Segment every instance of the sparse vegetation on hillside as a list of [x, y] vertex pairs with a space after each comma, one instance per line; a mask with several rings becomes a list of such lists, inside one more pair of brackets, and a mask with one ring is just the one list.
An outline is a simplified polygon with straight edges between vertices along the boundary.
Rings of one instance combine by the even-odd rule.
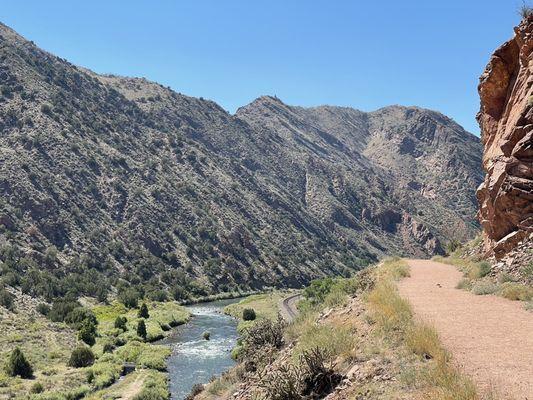
[[[4, 150], [0, 173], [4, 196], [0, 200], [0, 275], [1, 283], [52, 303], [55, 298], [91, 296], [102, 302], [118, 291], [120, 300], [133, 309], [141, 298], [156, 301], [171, 299], [182, 301], [222, 293], [243, 292], [277, 286], [297, 287], [325, 274], [345, 277], [375, 260], [387, 250], [423, 255], [442, 252], [442, 245], [452, 234], [462, 238], [472, 234], [474, 221], [475, 197], [462, 188], [475, 187], [481, 180], [479, 140], [439, 113], [414, 107], [389, 107], [370, 113], [339, 107], [300, 108], [288, 106], [275, 97], [261, 97], [232, 116], [211, 101], [188, 97], [143, 79], [98, 75], [45, 52], [2, 24], [0, 111], [1, 145]], [[417, 195], [421, 187], [433, 187], [433, 200]], [[428, 169], [427, 165], [453, 165], [453, 171]], [[435, 132], [432, 136], [420, 137], [420, 132]], [[409, 235], [416, 228], [424, 235]]]

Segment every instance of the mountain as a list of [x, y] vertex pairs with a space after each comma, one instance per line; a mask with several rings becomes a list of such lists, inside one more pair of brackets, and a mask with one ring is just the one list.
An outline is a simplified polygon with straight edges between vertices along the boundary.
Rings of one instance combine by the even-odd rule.
[[[533, 16], [530, 11], [515, 30], [515, 36], [495, 51], [480, 79], [479, 90], [481, 106], [478, 116], [484, 145], [483, 164], [486, 176], [477, 193], [480, 206], [480, 219], [484, 234], [484, 245], [486, 253], [500, 259], [525, 242], [529, 242], [529, 251], [518, 249], [517, 253], [524, 255], [531, 254], [533, 233], [533, 92], [531, 66], [533, 43]], [[513, 255], [507, 264], [510, 265], [516, 257]], [[530, 256], [523, 264], [532, 261]]]
[[482, 180], [480, 141], [441, 113], [414, 107], [392, 106], [368, 113], [349, 108], [328, 106], [309, 108], [288, 106], [275, 97], [263, 96], [231, 115], [212, 101], [186, 96], [144, 79], [99, 75], [43, 51], [8, 28], [0, 24], [0, 256], [3, 283], [21, 287], [25, 292], [50, 298], [70, 293], [103, 296], [113, 288], [134, 285], [145, 291], [171, 290], [176, 299], [227, 290], [298, 285], [325, 274], [345, 274], [387, 254], [426, 256], [442, 252], [443, 242], [471, 237], [476, 230], [474, 190]]

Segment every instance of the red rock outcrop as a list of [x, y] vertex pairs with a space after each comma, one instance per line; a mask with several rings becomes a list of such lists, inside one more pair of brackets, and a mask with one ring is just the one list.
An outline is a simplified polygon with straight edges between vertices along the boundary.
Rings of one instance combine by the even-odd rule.
[[533, 61], [532, 57], [533, 43], [533, 16], [528, 16], [515, 29], [515, 37], [495, 51], [481, 77], [478, 89], [481, 101], [481, 108], [477, 117], [481, 128], [482, 141], [484, 145], [483, 166], [486, 172], [485, 180], [476, 192], [480, 206], [479, 218], [484, 231], [485, 248], [489, 254], [500, 258], [510, 251], [533, 232]]

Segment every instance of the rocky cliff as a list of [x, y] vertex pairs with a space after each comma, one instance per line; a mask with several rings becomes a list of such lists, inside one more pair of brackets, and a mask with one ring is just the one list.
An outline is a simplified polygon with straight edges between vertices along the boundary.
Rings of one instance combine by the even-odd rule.
[[65, 294], [65, 280], [71, 293], [91, 294], [110, 285], [141, 285], [173, 291], [175, 298], [218, 291], [276, 286], [296, 286], [325, 274], [342, 274], [361, 267], [384, 254], [427, 256], [440, 252], [449, 239], [465, 240], [476, 232], [474, 191], [481, 181], [481, 144], [477, 138], [440, 113], [415, 107], [392, 106], [368, 113], [345, 107], [292, 107], [273, 97], [263, 96], [232, 115], [211, 101], [189, 97], [144, 79], [99, 75], [51, 55], [0, 23], [0, 270], [3, 281], [49, 297]]
[[515, 37], [495, 51], [480, 79], [479, 89], [481, 108], [478, 116], [484, 148], [483, 165], [487, 175], [477, 192], [480, 207], [479, 216], [485, 239], [485, 250], [491, 255], [501, 258], [533, 233], [533, 62], [532, 54], [533, 46], [533, 17], [530, 13], [515, 29]]

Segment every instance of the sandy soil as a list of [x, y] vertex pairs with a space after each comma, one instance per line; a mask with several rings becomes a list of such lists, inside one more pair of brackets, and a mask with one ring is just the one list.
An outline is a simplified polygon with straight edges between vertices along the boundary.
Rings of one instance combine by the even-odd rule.
[[406, 278], [399, 283], [400, 293], [410, 301], [417, 317], [432, 324], [437, 330], [445, 347], [452, 355], [454, 363], [463, 371], [472, 378], [482, 393], [492, 392], [502, 399], [533, 400], [533, 313], [526, 311], [521, 302], [514, 302], [494, 295], [480, 296], [455, 288], [458, 281], [462, 278], [462, 274], [453, 266], [426, 260], [408, 260], [411, 270], [411, 277]]

